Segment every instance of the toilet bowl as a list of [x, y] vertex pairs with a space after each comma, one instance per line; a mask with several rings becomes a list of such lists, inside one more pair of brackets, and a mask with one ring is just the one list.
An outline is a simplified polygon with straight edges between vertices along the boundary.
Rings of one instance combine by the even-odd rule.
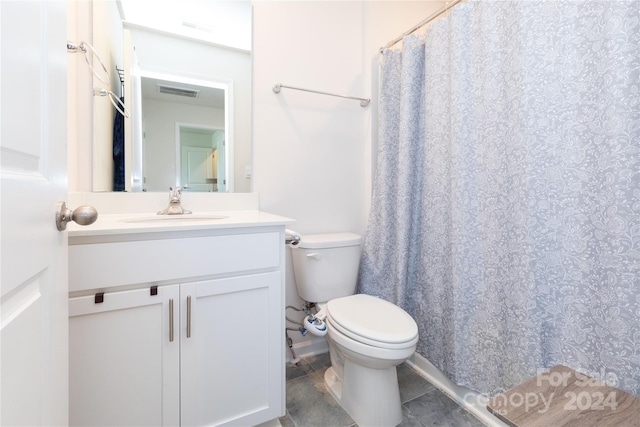
[[414, 320], [400, 308], [384, 300], [369, 295], [359, 294], [329, 301], [327, 305], [328, 340], [332, 365], [325, 373], [325, 382], [331, 394], [359, 426], [395, 426], [402, 421], [401, 405], [396, 370], [396, 366], [404, 362], [414, 353], [418, 337], [417, 327]]
[[291, 251], [298, 295], [306, 301], [317, 304], [326, 323], [328, 343], [332, 366], [325, 372], [325, 383], [334, 398], [359, 426], [394, 427], [402, 421], [402, 416], [396, 366], [407, 360], [415, 351], [418, 338], [417, 325], [410, 315], [399, 307], [385, 300], [365, 294], [355, 294], [360, 251], [361, 237], [353, 233], [335, 233], [303, 236], [297, 247]]

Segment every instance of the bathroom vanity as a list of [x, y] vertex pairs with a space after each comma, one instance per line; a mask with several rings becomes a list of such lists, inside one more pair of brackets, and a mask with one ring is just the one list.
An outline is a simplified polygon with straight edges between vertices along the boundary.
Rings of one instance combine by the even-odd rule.
[[70, 425], [255, 425], [284, 415], [284, 226], [292, 220], [257, 211], [239, 211], [175, 218], [140, 214], [103, 216], [91, 227], [70, 227], [69, 241]]

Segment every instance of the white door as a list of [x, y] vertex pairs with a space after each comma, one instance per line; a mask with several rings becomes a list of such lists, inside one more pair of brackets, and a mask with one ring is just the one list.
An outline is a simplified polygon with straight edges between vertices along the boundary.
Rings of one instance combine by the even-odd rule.
[[216, 140], [217, 154], [217, 192], [227, 192], [227, 178], [226, 167], [227, 157], [225, 147], [225, 136], [224, 131], [217, 131], [215, 136]]
[[4, 1], [0, 2], [0, 129], [1, 240], [0, 309], [0, 376], [1, 380], [0, 425], [66, 425], [68, 420], [67, 233], [57, 231], [54, 219], [56, 203], [66, 199], [66, 3], [62, 1]]
[[181, 184], [185, 187], [185, 191], [212, 191], [213, 187], [210, 181], [213, 177], [212, 158], [213, 148], [183, 146], [181, 149]]

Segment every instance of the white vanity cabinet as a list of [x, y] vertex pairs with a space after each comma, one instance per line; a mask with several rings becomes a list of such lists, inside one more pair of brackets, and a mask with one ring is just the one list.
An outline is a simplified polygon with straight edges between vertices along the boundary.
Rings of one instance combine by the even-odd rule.
[[158, 295], [151, 296], [149, 288], [136, 290], [107, 293], [103, 303], [94, 303], [94, 296], [71, 298], [69, 302], [69, 357], [70, 377], [69, 381], [70, 425], [83, 426], [93, 425], [116, 426], [132, 425], [145, 426], [179, 425], [179, 371], [180, 353], [178, 328], [173, 343], [168, 339], [170, 326], [169, 317], [169, 298], [174, 300], [174, 308], [178, 308], [179, 287], [175, 285], [158, 288]]
[[252, 426], [278, 417], [284, 414], [284, 296], [283, 291], [284, 227], [267, 227], [130, 235], [120, 239], [113, 236], [70, 239], [70, 425], [189, 425], [221, 425]]
[[[279, 289], [280, 275], [277, 271], [261, 274], [228, 278], [181, 285], [181, 321], [187, 325], [181, 332], [181, 424], [190, 426], [199, 425], [223, 425], [227, 424], [245, 426], [254, 425], [275, 418], [281, 414], [268, 408], [280, 408], [280, 393], [275, 393], [271, 386], [277, 384], [284, 361], [272, 348], [273, 343], [282, 343], [283, 329], [271, 326], [280, 323], [280, 317], [276, 318], [271, 310], [279, 305], [280, 295]], [[189, 329], [189, 311], [192, 319]], [[191, 309], [187, 308], [191, 297]]]

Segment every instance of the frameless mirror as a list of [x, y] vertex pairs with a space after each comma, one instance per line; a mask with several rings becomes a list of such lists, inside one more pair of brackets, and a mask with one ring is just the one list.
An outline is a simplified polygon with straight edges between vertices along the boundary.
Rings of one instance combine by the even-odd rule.
[[[139, 7], [146, 2], [119, 0], [109, 2], [120, 10], [123, 48], [122, 58], [114, 61], [123, 68], [123, 95], [132, 116], [124, 122], [125, 157], [124, 164], [124, 191], [167, 191], [170, 186], [186, 186], [185, 191], [232, 192], [251, 192], [251, 80], [250, 35], [251, 9], [249, 1], [178, 0], [164, 2], [151, 14]], [[94, 191], [113, 191], [113, 177], [112, 138], [103, 136], [113, 124], [113, 116], [104, 118], [94, 113]], [[104, 20], [104, 1], [94, 0], [94, 31], [105, 25], [95, 24], [95, 20]], [[216, 19], [215, 23], [204, 23], [205, 19]], [[158, 18], [156, 22], [150, 22], [150, 16]]]

